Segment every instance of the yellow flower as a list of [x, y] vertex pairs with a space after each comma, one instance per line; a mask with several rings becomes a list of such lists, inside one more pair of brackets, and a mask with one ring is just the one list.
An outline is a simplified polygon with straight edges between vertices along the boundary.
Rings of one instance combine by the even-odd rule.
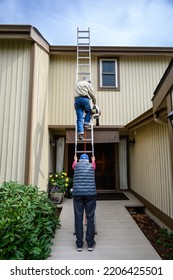
[[54, 179], [52, 179], [51, 182], [54, 182]]
[[54, 176], [51, 174], [48, 176], [51, 178]]

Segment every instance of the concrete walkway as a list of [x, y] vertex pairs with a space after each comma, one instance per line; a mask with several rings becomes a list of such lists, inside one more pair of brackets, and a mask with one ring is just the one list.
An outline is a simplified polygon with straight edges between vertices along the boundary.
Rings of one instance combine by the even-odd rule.
[[[129, 200], [97, 201], [96, 218], [96, 222], [97, 234], [95, 238], [96, 246], [93, 252], [88, 252], [86, 244], [84, 241], [84, 247], [82, 252], [77, 252], [75, 245], [75, 235], [73, 235], [74, 225], [73, 206], [72, 199], [65, 199], [62, 204], [62, 209], [60, 217], [61, 221], [61, 228], [57, 230], [56, 235], [52, 242], [53, 242], [51, 257], [47, 260], [157, 260], [161, 259], [155, 250], [138, 227], [133, 219], [124, 206], [143, 206], [131, 193], [125, 193]], [[84, 232], [86, 227], [84, 226]]]

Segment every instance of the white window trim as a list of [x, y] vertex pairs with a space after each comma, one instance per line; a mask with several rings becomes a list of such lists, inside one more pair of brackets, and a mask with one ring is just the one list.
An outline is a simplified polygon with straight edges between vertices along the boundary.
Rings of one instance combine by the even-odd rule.
[[[102, 58], [104, 59], [100, 59], [100, 88], [109, 88], [111, 89], [118, 88], [118, 63], [117, 59], [112, 59]], [[115, 86], [103, 86], [102, 79], [102, 62], [105, 61], [114, 61], [115, 63]]]

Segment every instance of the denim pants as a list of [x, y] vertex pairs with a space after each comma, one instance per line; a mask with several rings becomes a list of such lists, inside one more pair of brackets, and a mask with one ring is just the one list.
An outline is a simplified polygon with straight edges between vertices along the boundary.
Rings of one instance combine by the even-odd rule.
[[86, 240], [88, 247], [92, 247], [94, 243], [95, 229], [94, 221], [95, 219], [96, 200], [96, 196], [74, 196], [73, 199], [74, 210], [75, 220], [75, 225], [76, 241], [76, 245], [78, 248], [82, 248], [83, 244], [83, 221], [84, 211], [85, 209], [87, 223], [86, 236]]
[[[89, 123], [91, 118], [91, 110], [90, 99], [86, 97], [85, 97], [80, 96], [75, 98], [75, 102], [74, 104], [76, 112], [77, 120], [77, 129], [78, 133], [83, 133], [84, 131], [84, 122], [87, 123]], [[85, 112], [85, 117], [84, 115]]]

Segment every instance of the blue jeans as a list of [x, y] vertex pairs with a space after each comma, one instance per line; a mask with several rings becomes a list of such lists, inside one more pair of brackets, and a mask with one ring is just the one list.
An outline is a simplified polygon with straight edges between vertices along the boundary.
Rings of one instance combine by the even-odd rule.
[[96, 196], [74, 196], [73, 199], [74, 210], [75, 220], [75, 225], [76, 241], [76, 245], [78, 248], [82, 248], [83, 244], [83, 219], [84, 211], [85, 209], [87, 223], [86, 238], [86, 240], [88, 247], [92, 247], [94, 243], [95, 229], [94, 220], [95, 216], [96, 202]]
[[[76, 112], [77, 118], [77, 129], [78, 133], [83, 133], [84, 131], [84, 122], [87, 123], [89, 123], [91, 118], [91, 110], [90, 99], [86, 97], [77, 97], [75, 98], [75, 102], [74, 104]], [[85, 112], [85, 117], [84, 115]]]

